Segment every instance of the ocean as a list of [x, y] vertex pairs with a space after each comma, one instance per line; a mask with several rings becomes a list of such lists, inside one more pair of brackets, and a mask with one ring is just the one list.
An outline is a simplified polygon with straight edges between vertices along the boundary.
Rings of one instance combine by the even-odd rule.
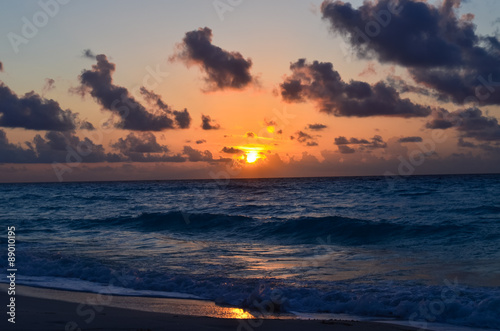
[[500, 329], [500, 175], [406, 176], [397, 180], [383, 177], [296, 178], [280, 179], [232, 179], [226, 182], [206, 180], [119, 182], [0, 184], [2, 236], [0, 234], [1, 258], [0, 280], [7, 283], [7, 227], [15, 225], [17, 284], [95, 292], [106, 290], [117, 294], [206, 299], [217, 303], [252, 310], [265, 309], [269, 311], [306, 316], [313, 314], [343, 314], [365, 318], [389, 318], [420, 326], [436, 323], [477, 328]]

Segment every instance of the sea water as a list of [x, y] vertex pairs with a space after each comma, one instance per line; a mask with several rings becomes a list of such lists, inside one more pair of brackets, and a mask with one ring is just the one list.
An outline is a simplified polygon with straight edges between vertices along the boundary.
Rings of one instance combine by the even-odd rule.
[[[433, 322], [481, 328], [500, 328], [500, 175], [455, 175], [451, 176], [418, 176], [396, 179], [377, 177], [262, 179], [233, 179], [222, 182], [210, 180], [77, 183], [0, 184], [0, 223], [4, 232], [0, 237], [0, 247], [7, 247], [7, 226], [16, 226], [17, 283], [48, 287], [132, 295], [167, 296], [208, 299], [220, 304], [256, 310], [266, 306], [268, 310], [301, 314], [331, 313], [373, 318], [391, 318], [418, 326]], [[7, 250], [1, 251], [0, 276], [6, 282]]]

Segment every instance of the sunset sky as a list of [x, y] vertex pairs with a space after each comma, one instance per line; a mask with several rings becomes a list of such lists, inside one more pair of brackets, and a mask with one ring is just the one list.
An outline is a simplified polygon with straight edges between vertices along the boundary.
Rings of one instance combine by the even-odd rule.
[[186, 1], [69, 1], [44, 0], [5, 2], [0, 17], [0, 182], [23, 181], [126, 180], [157, 179], [371, 175], [397, 175], [498, 172], [500, 159], [500, 2], [493, 0], [452, 1], [380, 0], [371, 2], [353, 1], [246, 0]]

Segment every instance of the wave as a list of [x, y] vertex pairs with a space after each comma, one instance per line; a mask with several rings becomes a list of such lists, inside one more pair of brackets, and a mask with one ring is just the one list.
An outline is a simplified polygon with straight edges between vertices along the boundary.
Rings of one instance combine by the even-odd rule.
[[319, 240], [328, 236], [332, 243], [352, 245], [363, 245], [389, 243], [411, 239], [426, 240], [440, 240], [444, 238], [448, 241], [452, 238], [458, 238], [462, 235], [470, 238], [471, 234], [481, 230], [472, 224], [462, 225], [444, 223], [431, 225], [394, 223], [387, 221], [373, 221], [337, 216], [259, 219], [245, 216], [203, 213], [186, 213], [178, 211], [164, 213], [144, 213], [134, 216], [92, 220], [66, 221], [71, 228], [88, 229], [97, 227], [110, 228], [118, 228], [126, 230], [144, 232], [166, 232], [174, 235], [189, 236], [214, 236], [226, 238], [245, 238], [259, 241], [268, 239], [281, 244], [318, 244]]
[[[472, 288], [458, 284], [454, 281], [446, 281], [441, 285], [425, 286], [412, 282], [401, 282], [355, 283], [338, 281], [334, 282], [317, 282], [306, 287], [282, 280], [269, 278], [263, 279], [237, 279], [221, 277], [198, 278], [194, 275], [170, 275], [163, 273], [136, 270], [118, 271], [94, 265], [90, 268], [85, 269], [74, 261], [74, 272], [66, 273], [66, 277], [54, 276], [21, 276], [18, 280], [19, 284], [44, 287], [108, 293], [111, 289], [120, 295], [135, 295], [159, 297], [195, 298], [215, 301], [217, 304], [234, 306], [250, 310], [256, 310], [272, 306], [283, 312], [321, 313], [345, 314], [375, 318], [390, 318], [413, 323], [412, 325], [424, 327], [429, 322], [435, 322], [482, 328], [499, 329], [498, 310], [500, 306], [500, 290], [496, 288]], [[84, 270], [94, 272], [83, 280], [74, 277]]]

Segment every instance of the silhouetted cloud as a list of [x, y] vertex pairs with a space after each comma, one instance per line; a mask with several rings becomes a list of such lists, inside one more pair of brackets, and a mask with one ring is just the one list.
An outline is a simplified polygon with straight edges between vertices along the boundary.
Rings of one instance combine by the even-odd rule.
[[338, 151], [343, 154], [350, 154], [355, 153], [355, 149], [352, 148], [347, 145], [338, 145]]
[[161, 153], [169, 151], [167, 146], [161, 145], [157, 142], [156, 137], [154, 134], [148, 132], [137, 134], [129, 133], [126, 138], [119, 138], [117, 142], [111, 146], [124, 154], [133, 153]]
[[224, 148], [220, 151], [229, 154], [240, 154], [244, 153], [244, 151], [240, 149], [233, 147], [222, 147]]
[[95, 128], [92, 123], [91, 123], [87, 121], [82, 121], [79, 128], [84, 130], [88, 130], [91, 131], [95, 130]]
[[156, 137], [153, 133], [149, 132], [137, 133], [139, 134], [130, 133], [124, 138], [120, 138], [117, 142], [112, 144], [111, 147], [119, 151], [124, 157], [124, 161], [139, 162], [184, 162], [187, 160], [179, 154], [168, 154], [169, 150], [168, 147], [157, 142]]
[[433, 112], [433, 119], [426, 124], [426, 127], [432, 129], [442, 129], [455, 128], [460, 132], [462, 137], [474, 138], [480, 141], [500, 141], [500, 125], [497, 119], [493, 117], [484, 116], [480, 109], [473, 107], [450, 112], [441, 108]]
[[353, 148], [346, 149], [348, 148], [341, 148], [341, 146], [356, 145], [360, 145], [362, 150], [366, 149], [387, 148], [387, 143], [383, 141], [383, 139], [380, 135], [376, 135], [369, 140], [365, 139], [360, 139], [352, 137], [348, 139], [344, 136], [340, 136], [334, 139], [334, 144], [338, 146], [341, 153], [353, 153], [349, 150]]
[[94, 143], [88, 138], [81, 139], [70, 132], [62, 132], [50, 131], [46, 133], [44, 139], [41, 135], [36, 135], [31, 142], [25, 142], [27, 148], [9, 143], [6, 135], [4, 131], [0, 129], [0, 163], [50, 163], [57, 162], [61, 163], [82, 162], [92, 163], [117, 160], [115, 155], [105, 153], [103, 146]]
[[417, 142], [421, 142], [423, 141], [422, 137], [416, 136], [411, 136], [407, 137], [403, 137], [398, 140], [398, 142], [402, 143]]
[[201, 151], [193, 148], [189, 146], [184, 146], [183, 153], [183, 154], [187, 155], [188, 159], [188, 161], [193, 162], [210, 162], [208, 163], [216, 162], [224, 162], [229, 160], [231, 159], [220, 158], [218, 159], [214, 159], [212, 154], [209, 150]]
[[326, 128], [327, 128], [327, 126], [323, 124], [309, 124], [308, 127], [310, 130], [317, 131], [321, 131]]
[[[85, 70], [80, 74], [81, 90], [82, 93], [89, 91], [92, 97], [105, 109], [110, 111], [120, 118], [120, 122], [116, 124], [117, 128], [139, 131], [158, 131], [174, 128], [174, 120], [170, 118], [169, 113], [164, 111], [154, 114], [146, 110], [146, 108], [132, 97], [127, 89], [113, 84], [112, 75], [115, 70], [115, 64], [109, 62], [106, 56], [102, 54], [96, 56], [97, 64], [93, 65], [91, 70]], [[178, 124], [186, 125], [188, 115], [186, 109], [179, 114], [175, 115]]]
[[290, 136], [290, 139], [294, 140], [295, 138], [298, 142], [303, 143], [305, 143], [307, 147], [308, 146], [316, 146], [318, 145], [316, 141], [315, 142], [316, 136], [309, 135], [308, 133], [301, 131], [296, 131], [294, 135]]
[[[381, 62], [397, 64], [408, 68], [415, 81], [435, 89], [443, 100], [449, 99], [454, 102], [461, 104], [475, 96], [485, 104], [500, 104], [500, 56], [500, 43], [496, 36], [481, 36], [476, 34], [476, 27], [473, 21], [474, 17], [471, 13], [459, 17], [457, 11], [461, 4], [461, 0], [445, 0], [438, 6], [419, 0], [401, 0], [396, 2], [391, 0], [377, 0], [372, 2], [365, 1], [357, 10], [351, 4], [340, 1], [324, 1], [321, 7], [323, 18], [329, 22], [332, 30], [346, 37], [359, 57], [367, 59], [376, 58]], [[476, 95], [477, 90], [481, 96]]]
[[216, 130], [220, 129], [220, 125], [218, 124], [213, 124], [213, 120], [207, 115], [202, 115], [202, 124], [201, 126], [203, 130]]
[[196, 140], [196, 144], [201, 144], [206, 143], [206, 140], [204, 139], [200, 139], [202, 140]]
[[55, 80], [50, 78], [46, 78], [45, 81], [45, 83], [42, 89], [42, 94], [44, 94], [54, 89], [55, 87]]
[[169, 59], [174, 60], [180, 60], [189, 65], [194, 64], [200, 66], [206, 75], [205, 80], [210, 91], [221, 90], [228, 88], [237, 89], [242, 89], [249, 85], [254, 79], [250, 73], [252, 62], [250, 59], [244, 59], [242, 55], [238, 52], [230, 52], [222, 49], [212, 44], [212, 30], [207, 27], [192, 31], [186, 33], [182, 43], [179, 46], [179, 51]]
[[93, 53], [92, 50], [88, 49], [86, 49], [82, 51], [82, 57], [88, 58], [94, 60], [96, 59], [96, 54]]
[[3, 72], [3, 64], [0, 60], [0, 72]]
[[60, 107], [59, 103], [51, 99], [45, 99], [34, 92], [30, 92], [21, 97], [18, 96], [0, 81], [0, 126], [14, 128], [22, 128], [34, 130], [42, 130], [65, 131], [73, 130], [77, 127], [78, 121], [78, 115], [70, 110], [64, 110]]
[[256, 136], [257, 135], [253, 132], [248, 132], [244, 135], [248, 138], [255, 138]]
[[462, 140], [464, 139], [460, 137], [457, 143], [458, 146], [461, 147], [473, 148], [477, 146], [474, 143]]
[[357, 81], [344, 82], [337, 71], [333, 69], [332, 63], [315, 61], [309, 64], [305, 59], [300, 59], [296, 62], [291, 64], [292, 75], [287, 77], [281, 85], [281, 94], [283, 99], [288, 102], [302, 102], [308, 100], [314, 101], [318, 104], [320, 111], [337, 116], [354, 116], [358, 117], [379, 116], [420, 117], [428, 116], [431, 111], [430, 107], [425, 107], [414, 103], [408, 99], [402, 99], [397, 91], [383, 82], [379, 82], [372, 85], [365, 82]]
[[141, 87], [140, 92], [148, 103], [152, 104], [159, 110], [167, 113], [168, 114], [173, 114], [176, 122], [177, 126], [182, 129], [189, 128], [191, 121], [191, 117], [187, 110], [179, 111], [173, 110], [162, 100], [160, 96], [152, 91], [147, 90], [145, 87]]

